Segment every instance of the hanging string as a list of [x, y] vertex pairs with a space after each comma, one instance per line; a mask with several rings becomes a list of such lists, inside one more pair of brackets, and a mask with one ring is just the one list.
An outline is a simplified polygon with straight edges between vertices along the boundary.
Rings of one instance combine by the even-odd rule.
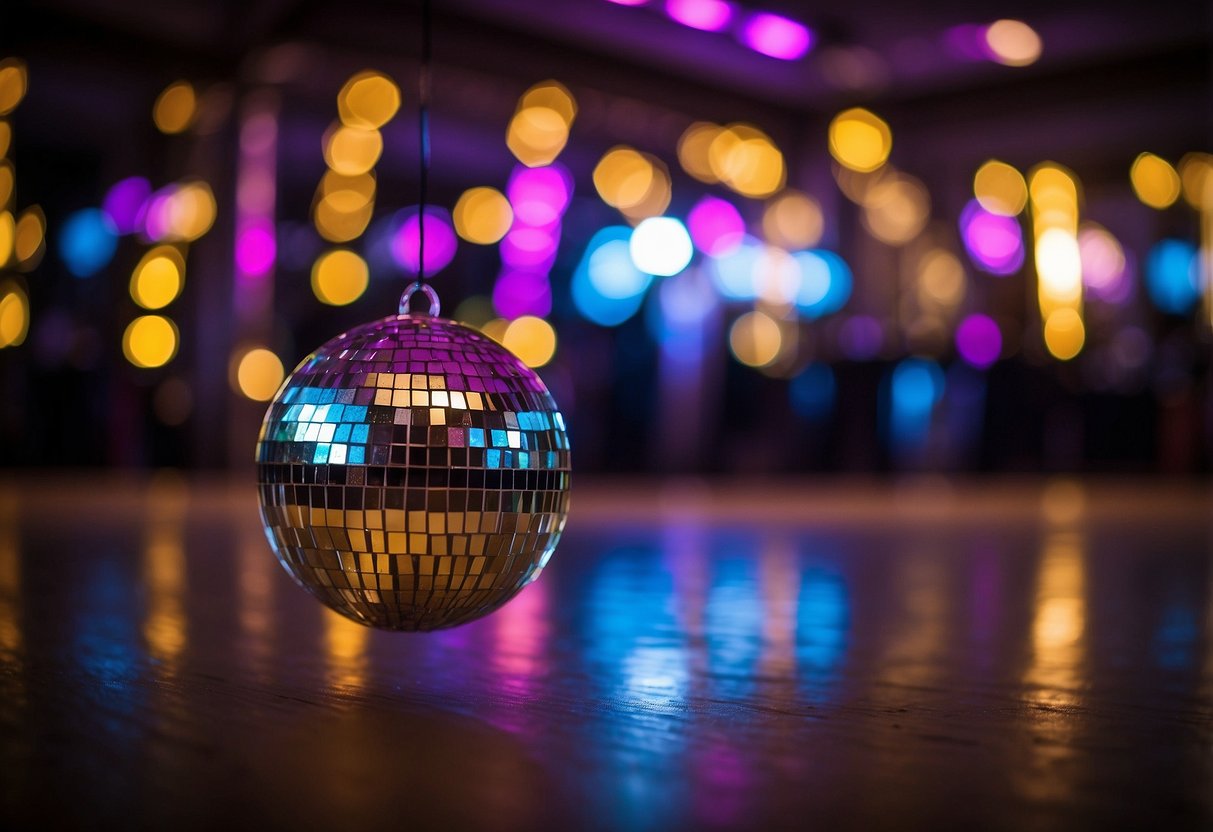
[[427, 204], [429, 171], [430, 165], [430, 143], [429, 114], [431, 79], [431, 61], [432, 45], [430, 0], [422, 0], [422, 47], [419, 74], [418, 106], [419, 144], [419, 169], [418, 282], [426, 281], [425, 264], [425, 216]]

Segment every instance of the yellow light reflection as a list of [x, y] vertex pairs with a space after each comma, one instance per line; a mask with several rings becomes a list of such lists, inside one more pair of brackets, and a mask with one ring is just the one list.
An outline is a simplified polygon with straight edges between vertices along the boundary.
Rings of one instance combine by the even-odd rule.
[[1082, 318], [1075, 310], [1068, 308], [1060, 308], [1049, 314], [1044, 325], [1044, 338], [1047, 349], [1053, 356], [1061, 360], [1073, 359], [1082, 349], [1085, 339], [1085, 329]]
[[509, 230], [513, 221], [513, 212], [508, 200], [500, 191], [490, 187], [475, 187], [467, 190], [460, 196], [452, 212], [453, 223], [458, 236], [471, 243], [484, 245], [498, 243]]
[[322, 613], [324, 622], [324, 646], [327, 663], [327, 681], [333, 687], [358, 689], [365, 683], [367, 663], [366, 649], [369, 638], [369, 628], [353, 622], [328, 608], [324, 608]]
[[28, 86], [28, 71], [24, 62], [15, 58], [7, 58], [0, 62], [0, 116], [7, 114], [17, 107], [26, 93]]
[[786, 179], [786, 170], [782, 154], [771, 139], [762, 131], [750, 125], [742, 124], [733, 124], [717, 133], [708, 148], [708, 161], [713, 174], [718, 180], [742, 195], [757, 198], [769, 196], [782, 188]]
[[710, 146], [724, 128], [709, 122], [695, 122], [690, 125], [680, 137], [677, 147], [677, 152], [680, 164], [685, 172], [701, 182], [713, 184], [719, 181], [712, 169], [710, 158]]
[[19, 265], [25, 271], [37, 266], [45, 249], [45, 216], [39, 206], [31, 206], [22, 213], [15, 226], [14, 243], [14, 252]]
[[769, 365], [778, 358], [782, 344], [782, 336], [779, 325], [773, 318], [761, 311], [756, 310], [742, 315], [730, 328], [729, 339], [731, 352], [740, 363], [753, 367], [763, 367]]
[[22, 345], [28, 332], [30, 314], [28, 297], [22, 287], [13, 281], [8, 281], [0, 285], [0, 349]]
[[241, 524], [238, 542], [238, 554], [239, 620], [244, 639], [242, 643], [254, 672], [264, 680], [265, 664], [272, 652], [275, 618], [273, 614], [275, 566], [272, 559], [265, 556], [265, 540], [259, 525]]
[[150, 520], [144, 544], [143, 575], [148, 592], [148, 609], [143, 625], [143, 634], [152, 657], [166, 663], [170, 670], [187, 643], [188, 631], [183, 602], [186, 580], [183, 521], [186, 497], [185, 487], [180, 481], [163, 479], [155, 483], [149, 500]]
[[1086, 617], [1085, 584], [1085, 565], [1081, 543], [1077, 533], [1072, 531], [1055, 531], [1048, 534], [1045, 540], [1038, 579], [1032, 629], [1033, 662], [1025, 674], [1025, 681], [1046, 689], [1039, 695], [1043, 701], [1059, 705], [1074, 704], [1078, 699], [1078, 689], [1081, 685]]
[[1019, 20], [1003, 19], [994, 22], [987, 27], [985, 35], [986, 44], [995, 60], [1007, 66], [1027, 66], [1038, 60], [1042, 51], [1042, 42], [1040, 36], [1027, 24]]
[[316, 297], [325, 304], [337, 306], [349, 304], [358, 299], [365, 291], [369, 282], [369, 269], [365, 261], [354, 252], [344, 249], [337, 249], [323, 253], [316, 259], [311, 271], [311, 286]]
[[10, 660], [21, 651], [23, 644], [21, 597], [21, 571], [18, 522], [18, 498], [16, 493], [6, 488], [0, 490], [0, 659]]
[[563, 120], [566, 126], [571, 128], [577, 113], [577, 106], [574, 98], [568, 88], [557, 81], [550, 79], [532, 86], [521, 96], [518, 105], [518, 109], [525, 109], [531, 107], [542, 107], [557, 112]]
[[557, 344], [556, 333], [550, 324], [541, 318], [527, 315], [518, 318], [508, 324], [500, 340], [502, 344], [531, 368], [537, 368], [546, 365], [553, 358]]
[[285, 376], [285, 370], [281, 361], [275, 353], [263, 347], [255, 347], [236, 352], [233, 357], [233, 386], [237, 392], [254, 401], [269, 401], [282, 383]]
[[153, 108], [153, 120], [157, 128], [165, 134], [178, 134], [189, 128], [197, 115], [197, 98], [194, 88], [187, 80], [177, 80], [164, 89], [157, 98]]
[[786, 189], [768, 202], [763, 212], [762, 225], [764, 236], [768, 242], [789, 249], [809, 248], [818, 244], [824, 231], [824, 217], [819, 203], [810, 196], [794, 189]]
[[868, 110], [861, 108], [853, 108], [838, 114], [832, 121], [828, 130], [830, 152], [837, 161], [845, 167], [858, 172], [872, 172], [885, 164], [891, 151], [892, 143], [891, 130], [886, 122]]
[[561, 113], [547, 106], [528, 106], [518, 110], [507, 127], [506, 142], [509, 149], [520, 162], [529, 167], [534, 167], [549, 164], [556, 159], [568, 141], [569, 127]]
[[168, 318], [158, 315], [146, 315], [134, 319], [127, 327], [123, 336], [123, 347], [124, 355], [130, 363], [139, 368], [153, 368], [162, 366], [170, 361], [176, 355], [179, 337], [175, 324]]
[[162, 308], [174, 300], [182, 290], [184, 281], [185, 261], [180, 250], [173, 246], [163, 245], [149, 250], [141, 259], [133, 271], [130, 283], [130, 293], [135, 302], [143, 308], [152, 310]]
[[388, 75], [374, 70], [364, 70], [354, 75], [347, 81], [338, 94], [337, 100], [339, 116], [344, 125], [364, 130], [372, 130], [380, 128], [395, 116], [401, 104], [400, 89]]
[[1020, 213], [1026, 205], [1028, 195], [1027, 184], [1022, 174], [1013, 166], [997, 160], [991, 159], [981, 165], [974, 177], [973, 188], [974, 194], [981, 206], [991, 213], [1006, 216], [1014, 216]]
[[1194, 152], [1186, 154], [1180, 161], [1179, 171], [1184, 199], [1190, 206], [1199, 210], [1213, 209], [1213, 154]]
[[346, 176], [355, 176], [366, 173], [371, 170], [380, 158], [383, 148], [383, 138], [378, 130], [369, 130], [340, 125], [329, 128], [323, 139], [323, 155], [328, 166], [337, 173]]
[[929, 218], [930, 208], [930, 197], [924, 185], [918, 179], [902, 174], [884, 178], [867, 192], [864, 199], [862, 221], [865, 227], [875, 238], [892, 245], [900, 245], [910, 242], [923, 230]]
[[1161, 157], [1147, 152], [1137, 156], [1130, 169], [1130, 180], [1136, 195], [1144, 204], [1157, 209], [1164, 209], [1175, 203], [1181, 192], [1181, 180], [1179, 174], [1171, 164]]

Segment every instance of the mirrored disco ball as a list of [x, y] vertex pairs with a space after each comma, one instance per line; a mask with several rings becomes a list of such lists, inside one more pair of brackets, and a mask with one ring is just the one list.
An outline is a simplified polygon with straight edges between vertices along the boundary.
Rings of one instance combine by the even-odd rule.
[[324, 344], [304, 360], [283, 385], [267, 411], [256, 452], [262, 517], [270, 543], [280, 561], [302, 586], [333, 609], [363, 624], [394, 630], [431, 630], [468, 622], [500, 607], [538, 576], [555, 549], [567, 517], [571, 457], [563, 418], [541, 379], [507, 350], [478, 332], [443, 318], [405, 314], [362, 325]]

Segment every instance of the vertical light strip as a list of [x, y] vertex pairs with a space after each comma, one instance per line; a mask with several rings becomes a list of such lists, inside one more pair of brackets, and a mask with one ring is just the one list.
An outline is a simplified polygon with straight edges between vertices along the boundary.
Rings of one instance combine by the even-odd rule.
[[1056, 163], [1046, 162], [1037, 166], [1030, 174], [1029, 183], [1039, 306], [1043, 327], [1045, 344], [1050, 354], [1061, 360], [1070, 360], [1081, 351], [1084, 341], [1082, 268], [1077, 237], [1078, 223], [1078, 184], [1071, 173]]
[[274, 94], [263, 91], [249, 95], [244, 102], [241, 116], [236, 191], [236, 212], [234, 252], [235, 268], [234, 302], [236, 315], [246, 330], [257, 332], [268, 326], [273, 300], [273, 275], [276, 258], [275, 211], [276, 189], [276, 159], [278, 132], [278, 101]]

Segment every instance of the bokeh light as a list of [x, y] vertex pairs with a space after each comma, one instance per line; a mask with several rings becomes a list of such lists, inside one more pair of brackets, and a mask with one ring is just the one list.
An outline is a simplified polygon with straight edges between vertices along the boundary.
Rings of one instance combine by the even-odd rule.
[[164, 208], [166, 215], [161, 218], [164, 224], [163, 233], [152, 239], [164, 239], [180, 241], [193, 241], [207, 233], [215, 222], [217, 211], [216, 200], [208, 184], [200, 179], [182, 183], [170, 191]]
[[1150, 300], [1162, 312], [1175, 315], [1184, 315], [1190, 312], [1200, 298], [1199, 265], [1199, 253], [1195, 246], [1186, 241], [1177, 239], [1164, 239], [1153, 246], [1148, 253], [1145, 270], [1146, 286]]
[[273, 223], [266, 219], [247, 220], [246, 225], [237, 232], [235, 247], [235, 263], [240, 272], [246, 276], [257, 277], [267, 274], [275, 263], [277, 254], [277, 245]]
[[785, 189], [765, 206], [762, 219], [763, 234], [768, 242], [790, 249], [805, 248], [816, 245], [821, 239], [824, 229], [824, 217], [819, 203], [810, 196], [794, 189]]
[[548, 322], [538, 317], [527, 315], [518, 318], [509, 323], [501, 339], [502, 345], [513, 353], [531, 368], [541, 367], [550, 362], [555, 353], [557, 344], [556, 333]]
[[1179, 170], [1184, 198], [1190, 206], [1199, 210], [1213, 210], [1213, 154], [1198, 152], [1184, 154], [1180, 161]]
[[37, 266], [45, 249], [45, 237], [46, 223], [44, 214], [39, 206], [32, 206], [23, 212], [16, 222], [13, 245], [13, 252], [19, 266], [24, 270], [29, 270]]
[[1130, 171], [1130, 180], [1133, 188], [1140, 201], [1152, 208], [1161, 209], [1171, 206], [1179, 198], [1181, 191], [1181, 182], [1180, 175], [1170, 163], [1155, 154], [1146, 152], [1138, 155], [1132, 164]]
[[832, 121], [828, 130], [830, 152], [839, 163], [850, 170], [864, 173], [874, 171], [886, 163], [892, 147], [892, 134], [888, 124], [873, 113], [863, 108], [853, 108], [838, 114]]
[[578, 109], [575, 99], [569, 89], [556, 80], [548, 79], [532, 86], [519, 98], [518, 109], [524, 109], [530, 107], [543, 107], [557, 112], [564, 121], [567, 127], [571, 127], [575, 119]]
[[561, 237], [561, 223], [553, 223], [544, 227], [532, 227], [516, 223], [501, 241], [499, 252], [503, 263], [515, 269], [535, 271], [548, 271], [555, 261]]
[[[591, 239], [573, 274], [571, 285], [572, 298], [577, 311], [587, 319], [601, 326], [618, 326], [636, 314], [643, 302], [644, 292], [652, 277], [639, 271], [632, 261], [628, 246], [633, 230], [626, 226], [608, 226], [597, 231]], [[625, 294], [624, 288], [642, 285], [642, 290], [631, 295]], [[605, 294], [598, 286], [606, 287], [610, 294]]]
[[1022, 174], [1015, 167], [1000, 161], [991, 159], [981, 165], [974, 176], [973, 189], [976, 199], [985, 210], [993, 214], [1003, 216], [1014, 216], [1019, 214], [1025, 206], [1028, 198], [1027, 184]]
[[156, 100], [153, 109], [153, 120], [157, 128], [165, 134], [178, 134], [188, 129], [193, 123], [197, 114], [197, 96], [193, 86], [188, 81], [179, 80], [172, 83], [163, 90]]
[[337, 306], [348, 305], [363, 295], [369, 283], [369, 269], [367, 263], [356, 253], [347, 249], [334, 249], [321, 254], [314, 262], [311, 271], [311, 287], [316, 298], [327, 305]]
[[633, 231], [629, 244], [629, 250], [632, 260], [640, 271], [657, 276], [672, 276], [686, 268], [693, 256], [693, 245], [690, 235], [681, 221], [672, 217], [654, 217], [643, 220]]
[[131, 234], [141, 229], [141, 217], [152, 192], [151, 186], [147, 179], [137, 176], [119, 180], [107, 192], [102, 204], [102, 209], [109, 217], [118, 234]]
[[343, 124], [356, 129], [373, 130], [381, 127], [394, 117], [401, 104], [401, 95], [398, 87], [389, 76], [375, 70], [364, 70], [354, 75], [344, 84], [337, 97], [338, 113]]
[[782, 188], [786, 180], [786, 169], [783, 156], [769, 136], [757, 128], [746, 124], [732, 124], [716, 134], [708, 148], [709, 165], [715, 178], [736, 192], [748, 197], [760, 198], [772, 195]]
[[634, 208], [643, 204], [654, 190], [656, 181], [663, 173], [668, 184], [668, 173], [664, 172], [662, 164], [656, 158], [624, 146], [617, 146], [607, 151], [595, 167], [592, 176], [595, 187], [601, 199], [607, 204], [621, 210]]
[[234, 370], [232, 374], [236, 391], [254, 401], [264, 402], [271, 400], [285, 378], [284, 365], [275, 353], [263, 347], [253, 347], [237, 353], [234, 357]]
[[495, 310], [500, 317], [509, 321], [527, 315], [542, 317], [550, 314], [552, 306], [551, 284], [548, 275], [544, 272], [507, 269], [501, 272], [493, 286], [491, 311]]
[[809, 50], [812, 44], [811, 32], [802, 24], [780, 15], [760, 12], [750, 15], [740, 34], [742, 42], [759, 53], [778, 59], [790, 61], [803, 57]]
[[751, 300], [756, 297], [757, 291], [754, 277], [756, 264], [764, 249], [762, 243], [750, 235], [745, 235], [741, 243], [735, 250], [714, 258], [710, 262], [710, 276], [714, 285], [723, 298], [733, 300]]
[[589, 254], [588, 275], [591, 284], [603, 297], [611, 299], [630, 299], [643, 293], [651, 283], [652, 274], [639, 270], [632, 259], [628, 242], [624, 240], [608, 240]]
[[347, 176], [354, 176], [369, 172], [378, 161], [383, 149], [383, 140], [380, 131], [351, 127], [344, 125], [335, 125], [328, 130], [322, 140], [323, 155], [327, 165], [336, 173]]
[[70, 214], [59, 229], [57, 237], [59, 254], [70, 273], [79, 278], [91, 277], [105, 267], [111, 260], [117, 248], [117, 232], [108, 216], [101, 209], [85, 208]]
[[15, 179], [12, 164], [7, 160], [0, 160], [0, 208], [6, 207], [9, 203], [13, 193]]
[[1002, 349], [1002, 335], [997, 323], [989, 316], [977, 312], [964, 318], [956, 329], [955, 340], [957, 351], [965, 362], [979, 369], [986, 369], [999, 359]]
[[1123, 300], [1122, 284], [1126, 277], [1127, 260], [1122, 245], [1108, 230], [1093, 222], [1086, 222], [1079, 230], [1078, 239], [1083, 281], [1084, 285], [1105, 300]]
[[724, 128], [716, 124], [705, 122], [693, 122], [681, 135], [676, 149], [680, 164], [687, 174], [704, 183], [713, 184], [719, 181], [712, 169], [710, 159], [710, 146]]
[[1085, 327], [1081, 316], [1076, 310], [1069, 308], [1059, 308], [1050, 313], [1044, 323], [1043, 334], [1046, 347], [1051, 355], [1060, 360], [1065, 361], [1074, 358], [1081, 350], [1085, 341]]
[[781, 350], [783, 338], [778, 322], [761, 310], [756, 310], [744, 314], [737, 319], [731, 327], [729, 333], [729, 343], [732, 354], [741, 363], [747, 366], [758, 368], [765, 367], [773, 363], [779, 356]]
[[506, 137], [507, 146], [519, 162], [530, 167], [551, 164], [565, 147], [569, 136], [569, 127], [561, 113], [557, 110], [547, 106], [525, 106], [517, 111], [508, 125]]
[[552, 165], [533, 167], [518, 166], [512, 173], [506, 189], [506, 194], [515, 217], [521, 224], [540, 227], [549, 225], [560, 219], [568, 204], [572, 189], [572, 177], [568, 170], [558, 163]]
[[0, 159], [6, 156], [11, 145], [12, 133], [11, 125], [6, 121], [0, 120]]
[[869, 191], [864, 199], [862, 221], [866, 229], [880, 241], [893, 245], [902, 245], [916, 238], [928, 222], [930, 211], [930, 197], [924, 185], [918, 179], [902, 174], [885, 177]]
[[0, 349], [19, 346], [23, 343], [28, 333], [30, 314], [28, 298], [23, 288], [14, 281], [7, 281], [0, 285]]
[[1023, 234], [1018, 221], [1012, 217], [993, 213], [984, 208], [977, 200], [971, 200], [962, 211], [959, 224], [961, 237], [967, 252], [976, 266], [992, 274], [1003, 276], [1013, 274], [1022, 267], [1024, 260]]
[[25, 95], [28, 87], [28, 71], [24, 62], [15, 58], [6, 58], [0, 62], [0, 116], [6, 115], [17, 107]]
[[920, 258], [917, 268], [918, 285], [920, 302], [937, 305], [950, 309], [957, 307], [963, 299], [966, 287], [964, 267], [956, 256], [946, 249], [936, 247], [929, 250]]
[[490, 187], [475, 187], [467, 190], [461, 195], [456, 204], [452, 215], [455, 231], [463, 239], [470, 243], [484, 245], [498, 243], [509, 230], [514, 220], [514, 214], [509, 201], [500, 191]]
[[1042, 51], [1042, 42], [1040, 37], [1032, 27], [1022, 21], [1011, 19], [1002, 19], [992, 23], [986, 28], [984, 36], [985, 44], [992, 59], [1005, 65], [1018, 67], [1030, 65], [1038, 60]]
[[732, 20], [734, 12], [732, 5], [724, 0], [665, 0], [665, 12], [674, 20], [686, 26], [704, 31], [720, 31], [726, 28]]
[[16, 224], [13, 214], [9, 211], [0, 211], [0, 267], [6, 266], [13, 257], [15, 248]]
[[835, 404], [837, 386], [833, 369], [828, 363], [812, 362], [790, 380], [788, 390], [790, 402], [793, 409], [800, 417], [811, 420], [822, 420], [830, 414]]
[[766, 306], [781, 313], [788, 312], [796, 300], [802, 283], [800, 263], [789, 253], [778, 246], [764, 246], [754, 265], [754, 284], [757, 297]]
[[809, 318], [817, 318], [832, 314], [842, 309], [850, 299], [853, 287], [853, 277], [850, 267], [840, 255], [827, 249], [817, 249], [797, 252], [793, 256], [799, 266], [801, 279], [796, 300], [797, 306], [802, 314]]
[[141, 307], [151, 310], [160, 309], [172, 302], [180, 293], [184, 284], [185, 262], [181, 252], [175, 246], [163, 245], [153, 248], [144, 254], [132, 272], [130, 283], [130, 293], [133, 300]]
[[[457, 239], [446, 210], [427, 205], [423, 221], [416, 208], [409, 210], [392, 240], [391, 248], [394, 260], [410, 274], [417, 275], [421, 264], [426, 276], [432, 276], [449, 264], [457, 251]], [[424, 264], [421, 263], [420, 236], [423, 222], [425, 237]]]
[[177, 328], [170, 319], [159, 315], [145, 315], [134, 319], [125, 330], [122, 343], [124, 355], [130, 363], [139, 368], [153, 368], [163, 366], [173, 359], [177, 352], [179, 339]]
[[740, 246], [745, 235], [745, 223], [736, 207], [727, 201], [707, 194], [699, 200], [688, 214], [687, 226], [693, 243], [696, 249], [710, 256], [721, 256], [733, 252]]
[[478, 329], [482, 328], [486, 323], [494, 318], [494, 311], [491, 298], [483, 295], [471, 295], [459, 303], [452, 315], [452, 319]]
[[375, 179], [368, 174], [357, 176], [344, 176], [330, 170], [321, 181], [313, 211], [313, 221], [319, 234], [328, 241], [342, 243], [356, 239], [365, 231], [372, 217], [374, 205]]

